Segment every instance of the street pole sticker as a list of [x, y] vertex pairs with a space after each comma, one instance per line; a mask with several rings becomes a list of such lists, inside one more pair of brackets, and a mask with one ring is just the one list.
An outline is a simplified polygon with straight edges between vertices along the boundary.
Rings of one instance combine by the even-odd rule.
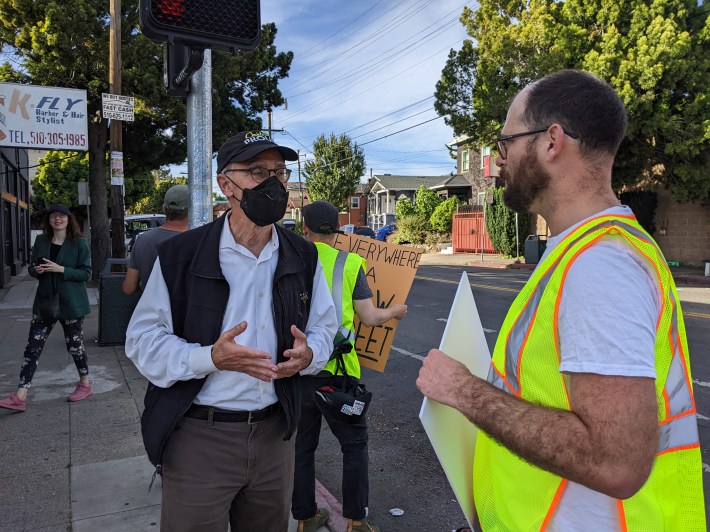
[[[416, 248], [392, 244], [348, 233], [337, 235], [334, 248], [357, 254], [366, 259], [367, 279], [374, 296], [373, 304], [379, 308], [388, 308], [392, 305], [405, 302], [415, 276], [423, 251]], [[370, 327], [363, 325], [355, 314], [354, 322], [355, 330], [355, 348], [361, 365], [380, 372], [384, 371], [398, 323], [395, 318], [380, 326]]]
[[0, 83], [0, 147], [27, 148], [50, 150], [88, 151], [88, 136], [87, 99], [86, 90], [7, 83]]
[[134, 113], [135, 101], [134, 97], [102, 93], [102, 114], [103, 118], [107, 119], [125, 121], [134, 121]]

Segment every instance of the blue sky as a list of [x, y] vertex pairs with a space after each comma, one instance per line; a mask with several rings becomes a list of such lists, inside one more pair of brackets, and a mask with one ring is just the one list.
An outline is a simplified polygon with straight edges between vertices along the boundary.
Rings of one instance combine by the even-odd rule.
[[[305, 160], [312, 157], [312, 144], [316, 136], [346, 133], [364, 149], [367, 169], [366, 175], [387, 173], [401, 175], [446, 175], [455, 170], [455, 163], [445, 145], [453, 139], [453, 132], [435, 112], [433, 94], [451, 48], [460, 49], [462, 40], [467, 38], [465, 28], [458, 20], [464, 5], [475, 6], [475, 1], [455, 0], [373, 0], [347, 1], [299, 0], [291, 2], [280, 0], [261, 0], [261, 22], [275, 22], [278, 30], [276, 44], [278, 51], [292, 51], [294, 55], [290, 76], [279, 84], [288, 104], [272, 111], [272, 128], [286, 131], [273, 133], [274, 141], [301, 151]], [[174, 174], [186, 171], [183, 166], [172, 168]], [[213, 191], [219, 191], [214, 178]], [[291, 180], [298, 180], [295, 170]], [[267, 126], [265, 113], [262, 122]]]
[[445, 145], [453, 139], [453, 132], [433, 110], [433, 94], [451, 48], [460, 49], [462, 40], [467, 37], [465, 29], [458, 20], [464, 5], [474, 6], [475, 2], [460, 0], [391, 0], [331, 1], [301, 0], [294, 2], [279, 0], [261, 0], [261, 22], [275, 22], [278, 29], [276, 43], [278, 50], [295, 52], [290, 76], [281, 82], [281, 89], [289, 105], [272, 111], [272, 128], [285, 129], [287, 133], [274, 133], [274, 140], [311, 155], [313, 141], [319, 134], [346, 133], [364, 149], [368, 172], [408, 175], [445, 175], [456, 169]]

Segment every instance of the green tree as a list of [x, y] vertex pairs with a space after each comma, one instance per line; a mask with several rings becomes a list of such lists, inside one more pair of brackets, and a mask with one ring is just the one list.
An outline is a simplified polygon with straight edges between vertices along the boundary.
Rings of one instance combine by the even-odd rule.
[[[486, 211], [486, 230], [488, 231], [489, 237], [496, 251], [504, 255], [511, 256], [515, 256], [517, 251], [516, 240], [516, 218], [515, 213], [506, 206], [503, 200], [503, 193], [504, 187], [498, 187], [493, 190], [494, 198], [493, 204], [485, 205]], [[522, 252], [524, 241], [528, 234], [530, 228], [531, 216], [528, 214], [518, 214], [518, 243]]]
[[710, 198], [710, 175], [707, 170], [710, 153], [710, 23], [706, 5], [691, 0], [538, 0], [533, 2], [493, 0], [481, 0], [479, 9], [464, 8], [461, 19], [473, 41], [465, 41], [461, 50], [451, 52], [436, 89], [436, 109], [459, 135], [471, 136], [475, 142], [490, 145], [502, 126], [510, 99], [529, 82], [562, 68], [580, 68], [591, 72], [609, 82], [617, 91], [626, 105], [629, 117], [628, 134], [619, 151], [614, 170], [614, 186], [618, 189], [627, 183], [654, 182], [666, 186], [678, 202]]
[[443, 199], [442, 197], [432, 190], [422, 185], [419, 188], [416, 193], [415, 204], [415, 213], [419, 216], [424, 219], [428, 225], [429, 221], [436, 208], [442, 203]]
[[50, 151], [43, 157], [38, 160], [39, 165], [34, 179], [31, 184], [37, 203], [46, 207], [54, 203], [61, 203], [71, 208], [78, 206], [78, 182], [88, 180], [88, 154], [79, 152], [68, 152]]
[[[87, 91], [89, 119], [89, 178], [91, 194], [92, 260], [94, 277], [98, 276], [110, 252], [107, 192], [107, 161], [108, 139], [107, 121], [101, 117], [101, 94], [109, 91], [108, 79], [109, 43], [109, 2], [102, 0], [43, 0], [39, 2], [0, 0], [0, 40], [14, 57], [0, 67], [0, 81], [29, 83], [48, 86], [83, 88]], [[164, 165], [182, 163], [186, 158], [186, 111], [184, 98], [168, 97], [162, 85], [163, 65], [161, 46], [142, 35], [138, 29], [138, 0], [123, 0], [121, 17], [122, 93], [136, 97], [135, 121], [124, 123], [123, 148], [127, 204], [151, 189], [151, 171]], [[293, 54], [277, 52], [274, 42], [276, 31], [274, 23], [262, 26], [262, 39], [258, 48], [234, 55], [218, 52], [213, 53], [213, 141], [217, 146], [228, 136], [240, 130], [261, 127], [260, 114], [267, 106], [280, 106], [284, 101], [277, 82], [288, 74]]]
[[131, 210], [131, 214], [158, 214], [163, 212], [164, 197], [169, 188], [175, 185], [182, 184], [187, 184], [187, 179], [168, 176], [160, 179], [154, 188], [152, 193], [138, 201]]
[[457, 209], [460, 203], [458, 197], [453, 196], [438, 204], [430, 218], [430, 224], [433, 229], [441, 233], [446, 233], [451, 231], [453, 216]]
[[338, 136], [332, 133], [327, 139], [324, 134], [319, 136], [313, 143], [314, 160], [306, 162], [304, 167], [305, 181], [310, 199], [327, 201], [339, 208], [348, 207], [347, 200], [350, 195], [354, 194], [366, 167], [364, 153], [362, 149], [345, 134]]

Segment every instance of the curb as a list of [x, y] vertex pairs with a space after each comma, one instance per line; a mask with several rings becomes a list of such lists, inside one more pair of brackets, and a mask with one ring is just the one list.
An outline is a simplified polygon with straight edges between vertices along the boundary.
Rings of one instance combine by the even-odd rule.
[[327, 509], [330, 515], [326, 527], [332, 532], [343, 532], [347, 530], [347, 519], [344, 518], [342, 514], [342, 506], [332, 494], [316, 479], [316, 506]]

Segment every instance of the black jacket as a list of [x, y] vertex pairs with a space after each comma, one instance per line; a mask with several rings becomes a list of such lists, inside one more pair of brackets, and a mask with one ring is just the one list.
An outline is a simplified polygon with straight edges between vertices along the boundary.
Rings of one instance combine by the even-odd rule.
[[[160, 244], [158, 248], [161, 270], [169, 291], [174, 334], [188, 341], [205, 346], [214, 344], [220, 335], [222, 323], [229, 296], [229, 285], [223, 276], [219, 261], [219, 241], [227, 216], [223, 215], [214, 222], [180, 234]], [[312, 296], [313, 282], [317, 264], [317, 251], [314, 245], [296, 234], [274, 225], [279, 239], [278, 262], [273, 281], [273, 306], [277, 339], [277, 362], [286, 361], [283, 352], [293, 346], [294, 339], [289, 328], [293, 323], [303, 332], [306, 328]], [[201, 389], [205, 379], [195, 379], [176, 383], [168, 388], [161, 388], [150, 383], [146, 392], [144, 413], [141, 420], [144, 443], [150, 461], [155, 465], [160, 465], [168, 438]], [[297, 428], [300, 415], [300, 374], [274, 381], [275, 391], [287, 417], [287, 429], [284, 439], [289, 439]]]

